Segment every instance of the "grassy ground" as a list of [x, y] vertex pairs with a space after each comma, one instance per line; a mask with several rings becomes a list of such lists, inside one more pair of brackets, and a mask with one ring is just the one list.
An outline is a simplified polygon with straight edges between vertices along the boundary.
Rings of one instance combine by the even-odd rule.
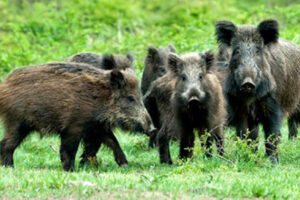
[[[116, 130], [117, 136], [128, 159], [129, 167], [119, 168], [113, 159], [112, 153], [104, 146], [97, 155], [102, 164], [97, 168], [79, 168], [73, 173], [62, 172], [58, 154], [59, 140], [56, 136], [41, 138], [37, 135], [31, 135], [15, 152], [15, 169], [0, 168], [0, 198], [78, 198], [110, 199], [117, 198], [128, 199], [137, 198], [160, 199], [183, 198], [189, 199], [238, 198], [300, 199], [300, 140], [288, 141], [286, 124], [282, 130], [283, 138], [280, 147], [280, 164], [274, 166], [264, 157], [263, 140], [262, 135], [259, 152], [254, 154], [242, 143], [233, 139], [233, 131], [226, 128], [226, 159], [217, 158], [205, 159], [198, 143], [195, 148], [195, 157], [184, 164], [177, 159], [178, 146], [175, 142], [171, 146], [173, 158], [175, 162], [174, 166], [159, 165], [157, 150], [147, 148], [147, 137], [140, 135], [124, 133]], [[79, 51], [114, 52], [124, 53], [130, 51], [135, 54], [137, 73], [139, 77], [143, 67], [143, 59], [148, 45], [160, 46], [172, 43], [176, 46], [179, 52], [190, 51], [201, 51], [216, 47], [214, 36], [214, 22], [219, 19], [228, 19], [240, 24], [245, 23], [257, 23], [264, 18], [277, 18], [281, 25], [281, 36], [300, 44], [300, 2], [289, 0], [246, 1], [247, 3], [238, 0], [166, 1], [157, 0], [151, 1], [144, 1], [101, 0], [82, 1], [78, 0], [50, 1], [30, 1], [34, 4], [27, 3], [17, 4], [18, 0], [13, 1], [0, 1], [0, 77], [4, 78], [8, 72], [17, 67], [63, 59]], [[0, 136], [4, 133], [1, 127]]]

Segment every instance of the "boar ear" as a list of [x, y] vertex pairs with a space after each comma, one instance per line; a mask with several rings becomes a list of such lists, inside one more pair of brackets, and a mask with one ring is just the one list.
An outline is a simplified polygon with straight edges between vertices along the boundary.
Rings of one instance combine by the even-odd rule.
[[110, 74], [110, 78], [111, 86], [115, 89], [121, 89], [125, 87], [126, 83], [125, 79], [121, 71], [115, 69], [113, 70], [112, 70]]
[[127, 69], [128, 67], [129, 71], [130, 72], [133, 74], [135, 74], [134, 71], [135, 71], [135, 67], [133, 61], [134, 63], [134, 57], [132, 53], [130, 52], [131, 53], [127, 53], [126, 57], [127, 57], [129, 61]]
[[179, 74], [180, 74], [183, 69], [183, 63], [179, 56], [178, 56], [175, 54], [174, 53], [170, 53], [168, 56], [168, 68], [174, 73], [178, 75]]
[[134, 57], [132, 53], [130, 52], [128, 52], [126, 56], [127, 57], [129, 61], [131, 61], [132, 64], [134, 60]]
[[169, 44], [168, 47], [170, 51], [170, 52], [175, 53], [176, 53], [176, 49], [174, 45], [173, 44]]
[[103, 55], [103, 62], [102, 60], [103, 69], [110, 70], [110, 69], [114, 69], [116, 67], [116, 63], [113, 55], [111, 54], [107, 54]]
[[214, 63], [215, 59], [214, 55], [212, 51], [207, 51], [203, 54], [201, 54], [203, 59], [204, 59], [205, 65], [207, 71], [210, 70]]
[[148, 49], [147, 60], [148, 58], [150, 62], [153, 62], [158, 59], [159, 55], [158, 49], [157, 49], [154, 47], [150, 46]]
[[266, 45], [272, 42], [276, 42], [278, 41], [279, 33], [278, 22], [275, 20], [264, 20], [258, 25], [257, 29], [260, 34], [262, 37], [264, 41], [265, 46]]
[[231, 40], [232, 38], [235, 34], [237, 30], [237, 28], [232, 22], [228, 21], [217, 21], [215, 27], [215, 34], [217, 38], [218, 43], [224, 43], [230, 46]]
[[135, 68], [133, 63], [134, 61], [134, 57], [132, 53], [130, 51], [129, 54], [128, 52], [126, 56], [130, 62], [129, 67], [128, 68], [132, 69], [132, 72], [134, 72], [134, 68]]

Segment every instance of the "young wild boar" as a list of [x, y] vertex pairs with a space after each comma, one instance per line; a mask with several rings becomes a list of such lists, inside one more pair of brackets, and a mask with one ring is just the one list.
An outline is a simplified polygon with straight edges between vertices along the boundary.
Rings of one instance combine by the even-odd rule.
[[230, 112], [229, 116], [232, 117], [232, 122], [236, 128], [237, 136], [241, 138], [245, 138], [248, 130], [250, 133], [249, 139], [257, 140], [257, 131], [254, 131], [260, 122], [263, 125], [265, 136], [266, 155], [270, 157], [271, 161], [275, 163], [278, 162], [278, 155], [277, 148], [280, 138], [280, 131], [283, 115], [285, 113], [293, 114], [299, 104], [300, 96], [300, 48], [296, 45], [284, 40], [279, 39], [278, 21], [272, 20], [264, 20], [257, 27], [248, 25], [238, 27], [231, 22], [227, 21], [220, 21], [216, 23], [216, 35], [220, 47], [228, 46], [230, 48], [229, 63], [229, 73], [226, 82], [225, 90]]
[[148, 49], [148, 53], [145, 60], [145, 65], [142, 77], [141, 86], [143, 96], [148, 90], [152, 82], [166, 73], [167, 59], [169, 54], [172, 53], [176, 53], [176, 48], [172, 45], [168, 45], [167, 47], [159, 48], [149, 47]]
[[[203, 135], [207, 133], [207, 141], [202, 145], [207, 151], [206, 155], [211, 156], [211, 146], [213, 141], [215, 140], [219, 155], [223, 155], [224, 149], [223, 124], [224, 124], [226, 114], [222, 89], [221, 85], [216, 75], [211, 72], [210, 70], [214, 62], [214, 55], [207, 51], [205, 54], [191, 53], [180, 56], [171, 53], [168, 58], [168, 67], [170, 71], [168, 75], [171, 86], [170, 88], [174, 87], [173, 90], [170, 102], [173, 110], [168, 114], [174, 116], [174, 120], [164, 122], [177, 126], [170, 129], [178, 131], [180, 139], [180, 158], [184, 159], [192, 156], [195, 136], [194, 135], [194, 129], [198, 130], [200, 135]], [[167, 134], [170, 132], [160, 131], [158, 136], [158, 143], [160, 150], [160, 158], [162, 163], [172, 163], [168, 147], [169, 138], [160, 134]], [[162, 128], [170, 128], [167, 126], [162, 126]]]
[[105, 54], [103, 55], [95, 53], [89, 52], [82, 52], [84, 53], [79, 53], [72, 56], [68, 59], [67, 58], [67, 62], [85, 63], [101, 69], [109, 70], [116, 69], [122, 70], [126, 70], [128, 69], [133, 70], [133, 65], [134, 59], [132, 55], [128, 53], [127, 55], [111, 54]]
[[175, 89], [175, 84], [176, 82], [172, 75], [168, 71], [167, 73], [153, 82], [147, 92], [144, 96], [144, 103], [146, 108], [151, 109], [153, 112], [154, 108], [159, 116], [159, 123], [158, 127], [159, 127], [156, 138], [153, 135], [153, 139], [156, 139], [156, 142], [159, 148], [160, 159], [161, 163], [167, 163], [172, 164], [169, 148], [169, 143], [170, 139], [174, 138], [179, 139], [178, 133], [176, 130], [174, 119], [174, 115], [173, 108], [171, 104], [171, 98], [173, 93]]
[[[128, 164], [126, 158], [117, 140], [112, 131], [113, 127], [120, 127], [126, 130], [149, 132], [153, 127], [152, 121], [143, 104], [136, 77], [129, 73], [117, 70], [107, 71], [98, 69], [85, 64], [67, 63], [50, 63], [41, 66], [23, 68], [15, 70], [0, 86], [0, 115], [3, 121], [5, 130], [4, 137], [0, 144], [0, 153], [2, 165], [9, 166], [13, 166], [13, 153], [18, 146], [30, 132], [37, 131], [42, 134], [53, 133], [58, 133], [61, 139], [60, 156], [64, 170], [73, 170], [75, 157], [81, 138], [87, 141], [83, 155], [86, 157], [93, 155], [97, 152], [101, 142], [105, 144], [113, 150], [114, 155], [116, 162], [120, 165]], [[93, 140], [99, 140], [97, 143]]]
[[[172, 45], [168, 45], [167, 47], [159, 48], [149, 47], [148, 49], [148, 53], [145, 60], [145, 67], [143, 72], [141, 86], [142, 93], [144, 96], [149, 89], [153, 81], [162, 76], [166, 73], [167, 59], [168, 55], [171, 53], [175, 53], [176, 51], [175, 47]], [[158, 112], [156, 107], [146, 107], [152, 119], [155, 126], [155, 127], [159, 128], [160, 126], [160, 122]], [[155, 146], [155, 140], [156, 136], [154, 133], [150, 138], [149, 144], [150, 148]]]

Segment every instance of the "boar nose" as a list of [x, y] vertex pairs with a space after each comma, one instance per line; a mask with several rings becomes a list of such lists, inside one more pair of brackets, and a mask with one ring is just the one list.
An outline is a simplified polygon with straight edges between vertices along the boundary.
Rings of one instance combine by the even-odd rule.
[[241, 88], [240, 89], [247, 92], [250, 92], [254, 90], [256, 86], [253, 80], [251, 79], [253, 78], [248, 77], [246, 78], [245, 78], [241, 85]]
[[191, 96], [193, 97], [189, 98], [188, 103], [191, 104], [200, 102], [200, 101], [199, 97], [195, 96]]

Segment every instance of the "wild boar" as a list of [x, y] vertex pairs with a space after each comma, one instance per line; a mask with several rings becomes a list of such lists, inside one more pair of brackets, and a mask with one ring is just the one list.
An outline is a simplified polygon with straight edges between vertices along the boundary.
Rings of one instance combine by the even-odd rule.
[[108, 70], [116, 69], [123, 70], [133, 70], [133, 64], [134, 60], [133, 55], [129, 53], [125, 55], [117, 54], [99, 54], [91, 52], [84, 52], [73, 55], [65, 61], [70, 62], [83, 63], [91, 65], [97, 68]]
[[265, 134], [265, 142], [266, 154], [274, 164], [278, 162], [278, 155], [277, 146], [280, 140], [280, 131], [283, 117], [285, 113], [293, 114], [299, 104], [300, 96], [300, 49], [297, 45], [285, 40], [279, 39], [279, 33], [278, 22], [275, 20], [264, 20], [257, 26], [249, 25], [237, 26], [229, 21], [220, 21], [216, 23], [216, 34], [218, 43], [221, 49], [225, 46], [230, 47], [229, 64], [229, 73], [226, 79], [225, 88], [229, 109], [229, 114], [232, 118], [232, 122], [236, 128], [237, 137], [243, 138], [248, 138], [252, 140], [257, 140], [257, 127], [260, 122], [263, 126]]
[[[150, 47], [148, 49], [148, 53], [145, 60], [145, 67], [143, 72], [141, 86], [142, 93], [144, 96], [149, 89], [153, 81], [162, 76], [167, 72], [167, 58], [170, 53], [175, 53], [176, 51], [175, 47], [172, 45], [168, 45], [168, 46], [160, 48]], [[148, 108], [146, 104], [146, 107], [152, 119], [155, 126], [159, 129], [160, 127], [160, 121], [158, 113], [157, 108], [153, 106]], [[153, 134], [150, 138], [149, 143], [149, 147], [154, 147], [155, 145], [156, 138], [156, 134]]]
[[210, 70], [214, 63], [214, 54], [207, 52], [203, 54], [195, 53], [190, 53], [179, 56], [175, 54], [170, 54], [168, 58], [168, 64], [169, 72], [165, 75], [153, 82], [152, 90], [153, 88], [152, 97], [148, 97], [147, 101], [165, 102], [158, 104], [159, 110], [163, 120], [162, 125], [158, 133], [157, 137], [160, 155], [160, 163], [172, 163], [169, 150], [169, 141], [172, 136], [179, 137], [180, 143], [180, 158], [184, 159], [192, 156], [195, 136], [194, 129], [198, 130], [201, 136], [207, 133], [207, 139], [203, 146], [206, 151], [206, 156], [211, 156], [211, 145], [215, 140], [219, 155], [224, 154], [224, 144], [223, 127], [226, 116], [225, 103], [221, 85], [219, 80], [215, 74]]
[[37, 131], [44, 135], [48, 133], [55, 133], [59, 134], [61, 139], [60, 156], [64, 170], [70, 171], [74, 170], [74, 166], [75, 156], [81, 139], [87, 140], [82, 158], [87, 158], [90, 154], [94, 155], [98, 150], [100, 143], [104, 143], [113, 151], [116, 162], [120, 165], [127, 165], [127, 160], [117, 140], [112, 131], [113, 127], [120, 127], [125, 130], [129, 130], [147, 132], [154, 128], [150, 117], [144, 106], [136, 77], [131, 74], [124, 71], [115, 70], [109, 71], [98, 69], [85, 64], [67, 63], [51, 63], [43, 65], [16, 69], [0, 86], [0, 116], [4, 124], [5, 131], [4, 137], [0, 143], [0, 148], [1, 164], [7, 166], [13, 166], [13, 155], [15, 150], [24, 139], [33, 131]]

